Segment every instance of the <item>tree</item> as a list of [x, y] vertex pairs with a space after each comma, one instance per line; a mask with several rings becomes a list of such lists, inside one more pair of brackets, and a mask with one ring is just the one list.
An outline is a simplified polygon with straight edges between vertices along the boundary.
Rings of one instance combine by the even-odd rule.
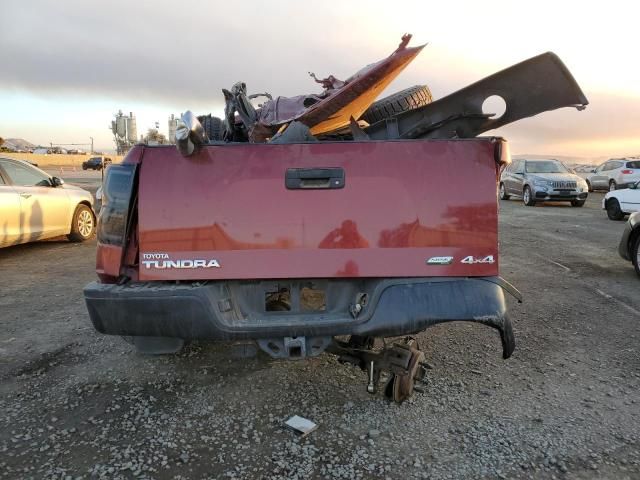
[[150, 128], [144, 138], [144, 142], [151, 145], [158, 144], [167, 144], [168, 142], [167, 138], [163, 134], [159, 133], [157, 129]]
[[1, 147], [4, 143], [5, 142], [3, 138], [1, 136], [0, 139], [0, 145]]

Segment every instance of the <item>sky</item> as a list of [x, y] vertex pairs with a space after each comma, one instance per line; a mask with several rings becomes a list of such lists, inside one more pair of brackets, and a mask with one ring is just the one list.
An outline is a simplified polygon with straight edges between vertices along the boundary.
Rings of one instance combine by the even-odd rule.
[[405, 31], [413, 34], [412, 45], [429, 43], [415, 61], [390, 85], [386, 94], [417, 84], [427, 84], [437, 99], [506, 67], [546, 51], [555, 51], [569, 68], [591, 103], [584, 111], [567, 108], [520, 121], [492, 132], [507, 137], [514, 153], [581, 157], [585, 159], [640, 154], [640, 74], [638, 21], [640, 2], [613, 0], [606, 2], [551, 1], [521, 2], [512, 1], [396, 2], [371, 0], [335, 2], [287, 0], [224, 2], [215, 0], [147, 1], [32, 0], [0, 3], [0, 138], [23, 138], [36, 144], [63, 143], [86, 143], [94, 136], [96, 149], [114, 149], [109, 123], [118, 109], [136, 114], [139, 134], [159, 121], [161, 132], [167, 133], [167, 117], [189, 110], [221, 115], [223, 104], [222, 90], [241, 80], [246, 82], [250, 93], [267, 91], [275, 95], [291, 96], [322, 91], [306, 72], [344, 79], [362, 67], [392, 53]]

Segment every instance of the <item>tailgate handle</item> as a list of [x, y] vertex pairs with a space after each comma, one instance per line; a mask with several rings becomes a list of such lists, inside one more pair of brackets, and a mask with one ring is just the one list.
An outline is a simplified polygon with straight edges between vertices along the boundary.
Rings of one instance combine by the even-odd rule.
[[339, 189], [344, 187], [345, 183], [345, 175], [344, 168], [288, 168], [285, 175], [285, 185], [287, 189]]

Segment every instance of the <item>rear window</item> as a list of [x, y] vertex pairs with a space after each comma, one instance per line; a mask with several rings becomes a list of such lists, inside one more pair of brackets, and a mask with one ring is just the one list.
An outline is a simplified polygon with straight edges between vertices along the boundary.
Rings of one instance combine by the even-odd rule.
[[626, 168], [635, 169], [640, 169], [640, 160], [636, 161], [631, 161], [627, 162], [626, 167]]

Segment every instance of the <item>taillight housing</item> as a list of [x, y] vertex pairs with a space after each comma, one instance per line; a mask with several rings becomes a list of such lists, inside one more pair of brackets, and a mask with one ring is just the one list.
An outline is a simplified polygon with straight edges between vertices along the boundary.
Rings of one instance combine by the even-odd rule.
[[97, 235], [98, 242], [102, 244], [124, 246], [127, 227], [132, 205], [131, 199], [134, 188], [134, 181], [137, 164], [123, 164], [121, 165], [111, 165], [107, 171], [103, 188], [103, 201], [99, 216]]
[[496, 163], [500, 166], [506, 166], [512, 162], [509, 144], [504, 138], [497, 137], [493, 140], [496, 142], [494, 151], [495, 159]]
[[625, 169], [620, 172], [623, 174], [633, 174], [635, 170]]

